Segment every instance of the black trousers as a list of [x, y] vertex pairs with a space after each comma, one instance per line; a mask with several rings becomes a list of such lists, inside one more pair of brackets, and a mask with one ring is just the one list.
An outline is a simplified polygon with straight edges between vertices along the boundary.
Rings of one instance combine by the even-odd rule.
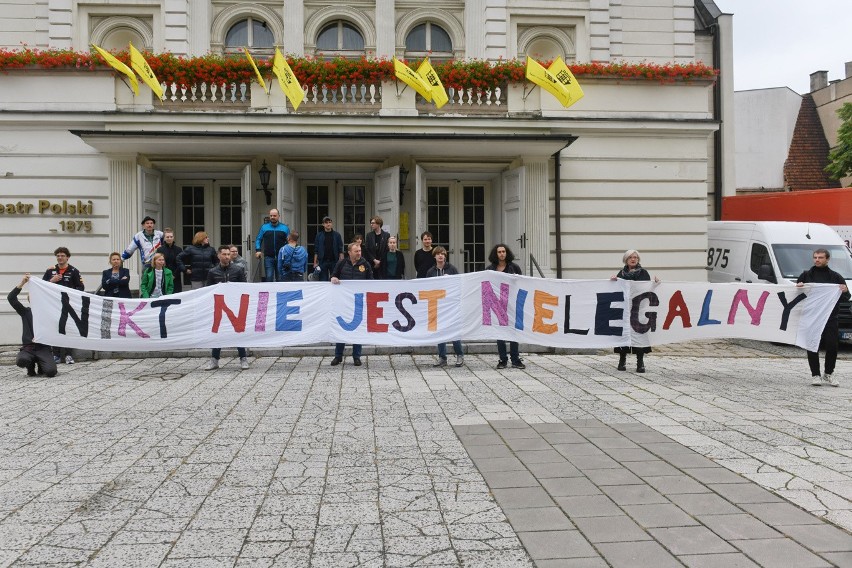
[[[830, 318], [825, 327], [821, 335], [820, 348], [825, 349], [825, 355], [824, 374], [834, 374], [838, 350], [839, 338], [838, 318]], [[812, 376], [817, 376], [821, 374], [820, 371], [819, 352], [808, 351], [807, 356]]]
[[18, 354], [16, 360], [16, 366], [23, 368], [34, 368], [38, 364], [38, 370], [48, 377], [54, 377], [57, 373], [57, 367], [53, 357], [51, 348], [47, 346], [41, 346], [33, 348], [22, 348]]

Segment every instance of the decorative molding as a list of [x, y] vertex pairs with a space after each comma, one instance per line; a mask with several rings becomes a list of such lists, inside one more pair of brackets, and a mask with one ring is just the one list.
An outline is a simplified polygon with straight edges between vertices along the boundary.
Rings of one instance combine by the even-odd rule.
[[316, 40], [319, 33], [328, 23], [338, 20], [348, 21], [354, 24], [363, 35], [365, 52], [376, 51], [376, 32], [374, 22], [362, 11], [346, 6], [328, 6], [317, 11], [311, 15], [305, 23], [305, 53], [313, 53], [316, 49]]
[[422, 23], [431, 22], [438, 24], [448, 33], [452, 42], [452, 51], [456, 56], [463, 55], [465, 47], [465, 37], [464, 26], [449, 12], [436, 8], [427, 7], [415, 9], [404, 14], [398, 21], [396, 25], [396, 38], [397, 54], [404, 54], [407, 35], [413, 28]]
[[131, 16], [120, 15], [108, 17], [102, 20], [93, 27], [90, 36], [90, 42], [98, 45], [102, 45], [106, 37], [112, 32], [122, 28], [129, 28], [138, 34], [142, 38], [144, 46], [139, 46], [145, 50], [153, 51], [154, 34], [152, 27], [140, 18]]
[[554, 41], [562, 48], [562, 54], [564, 59], [572, 59], [576, 58], [576, 47], [573, 37], [567, 32], [564, 29], [546, 26], [537, 26], [525, 30], [519, 34], [518, 41], [518, 54], [520, 58], [526, 56], [529, 45], [538, 39], [546, 38]]
[[229, 6], [215, 16], [211, 30], [211, 50], [220, 52], [224, 51], [226, 34], [231, 27], [238, 22], [250, 17], [263, 20], [273, 35], [275, 45], [280, 45], [285, 38], [284, 24], [277, 12], [263, 5], [251, 3], [253, 4], [237, 4]]

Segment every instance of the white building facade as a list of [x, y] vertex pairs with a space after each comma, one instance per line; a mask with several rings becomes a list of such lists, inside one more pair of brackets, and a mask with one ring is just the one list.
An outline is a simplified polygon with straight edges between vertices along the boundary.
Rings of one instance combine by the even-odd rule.
[[[410, 254], [420, 246], [419, 233], [428, 229], [450, 252], [450, 261], [465, 272], [484, 269], [492, 244], [507, 242], [529, 274], [531, 259], [546, 277], [601, 278], [617, 271], [624, 249], [637, 247], [650, 271], [667, 279], [706, 280], [706, 221], [722, 195], [733, 195], [734, 187], [730, 17], [720, 13], [711, 0], [442, 1], [428, 4], [390, 0], [368, 0], [339, 4], [294, 0], [249, 3], [230, 0], [147, 0], [143, 2], [52, 0], [35, 4], [6, 0], [0, 18], [0, 47], [87, 50], [90, 43], [121, 50], [131, 41], [141, 49], [192, 56], [236, 51], [247, 44], [259, 58], [270, 54], [274, 45], [295, 56], [461, 59], [562, 58], [569, 62], [703, 63], [720, 69], [720, 82], [579, 77], [586, 96], [568, 110], [530, 83], [507, 84], [497, 92], [453, 92], [453, 100], [439, 111], [392, 81], [334, 91], [310, 84], [304, 104], [294, 113], [275, 84], [268, 96], [256, 83], [228, 86], [224, 90], [167, 88], [165, 100], [155, 100], [144, 84], [138, 97], [111, 70], [13, 69], [0, 77], [0, 242], [5, 261], [0, 268], [0, 287], [9, 291], [25, 270], [39, 276], [53, 263], [54, 248], [67, 245], [90, 290], [96, 289], [110, 252], [124, 249], [146, 214], [176, 231], [178, 244], [187, 244], [196, 230], [207, 230], [212, 244], [236, 242], [250, 258], [255, 235], [272, 205], [310, 244], [323, 216], [329, 215], [345, 238], [366, 231], [369, 218], [377, 213]], [[0, 345], [20, 341], [17, 317], [3, 298], [0, 308]], [[272, 172], [269, 205], [257, 174], [264, 162]], [[138, 283], [140, 264], [135, 257], [128, 263]]]

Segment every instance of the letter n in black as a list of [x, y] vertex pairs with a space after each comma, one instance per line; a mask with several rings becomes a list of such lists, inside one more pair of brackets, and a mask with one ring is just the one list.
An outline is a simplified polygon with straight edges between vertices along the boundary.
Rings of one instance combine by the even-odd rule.
[[87, 337], [88, 333], [88, 323], [90, 298], [83, 296], [81, 309], [79, 317], [70, 304], [70, 299], [67, 293], [61, 292], [61, 301], [62, 309], [59, 324], [58, 332], [63, 335], [66, 335], [66, 327], [68, 316], [72, 318], [76, 325], [79, 333], [81, 337]]

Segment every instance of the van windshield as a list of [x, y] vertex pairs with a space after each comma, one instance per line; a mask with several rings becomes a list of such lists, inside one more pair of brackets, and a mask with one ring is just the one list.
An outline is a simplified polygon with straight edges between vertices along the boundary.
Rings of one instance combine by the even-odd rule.
[[815, 245], [776, 244], [772, 247], [783, 277], [795, 281], [802, 272], [813, 266], [813, 251], [819, 248], [826, 248], [830, 253], [829, 267], [840, 274], [846, 279], [852, 280], [852, 258], [849, 251], [845, 246], [837, 245], [829, 245], [825, 246]]

